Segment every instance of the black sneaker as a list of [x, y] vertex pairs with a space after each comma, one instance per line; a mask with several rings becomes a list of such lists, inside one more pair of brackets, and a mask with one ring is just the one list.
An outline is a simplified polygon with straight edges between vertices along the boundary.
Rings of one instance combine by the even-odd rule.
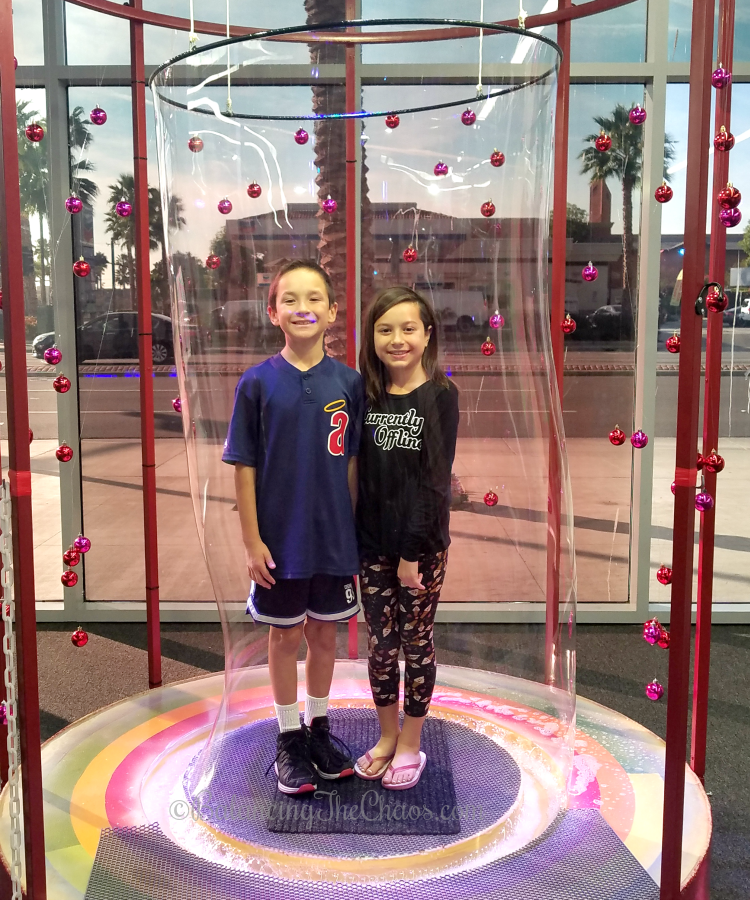
[[343, 741], [331, 733], [328, 716], [320, 716], [313, 719], [309, 729], [310, 737], [310, 758], [317, 773], [324, 779], [333, 780], [354, 774], [354, 763], [349, 749]]
[[281, 792], [291, 795], [314, 791], [317, 789], [316, 774], [311, 762], [310, 753], [309, 733], [303, 725], [303, 728], [280, 733], [277, 737], [277, 754], [273, 765], [278, 779], [277, 786]]

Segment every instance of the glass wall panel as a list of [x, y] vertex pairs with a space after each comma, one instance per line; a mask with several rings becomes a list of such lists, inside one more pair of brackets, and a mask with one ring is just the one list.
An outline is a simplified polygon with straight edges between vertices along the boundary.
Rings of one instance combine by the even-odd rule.
[[14, 51], [19, 66], [42, 65], [44, 61], [44, 50], [41, 0], [17, 0], [13, 4], [13, 29]]
[[65, 3], [67, 61], [69, 65], [90, 65], [94, 66], [115, 65], [128, 65], [130, 60], [130, 50], [129, 27], [126, 20], [106, 16], [77, 6], [71, 3]]
[[621, 62], [635, 63], [644, 61], [646, 52], [646, 34], [647, 0], [638, 0], [618, 9], [614, 9], [602, 14], [573, 21], [571, 31], [571, 61], [576, 62], [602, 62], [606, 63]]

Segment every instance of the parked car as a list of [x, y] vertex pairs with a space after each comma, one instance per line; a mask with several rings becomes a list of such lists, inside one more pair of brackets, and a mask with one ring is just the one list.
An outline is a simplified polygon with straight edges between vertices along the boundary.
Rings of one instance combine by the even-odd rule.
[[[83, 362], [102, 359], [138, 359], [138, 334], [137, 313], [133, 311], [115, 311], [94, 318], [77, 328], [77, 339], [78, 361]], [[152, 316], [152, 360], [154, 364], [163, 364], [173, 360], [173, 343], [171, 318], [155, 313]], [[37, 336], [32, 343], [32, 352], [38, 358], [43, 358], [45, 350], [55, 343], [55, 332], [49, 332]]]
[[724, 324], [730, 326], [734, 325], [746, 327], [750, 325], [750, 297], [745, 298], [741, 298], [737, 304], [728, 308], [724, 311], [723, 316]]
[[594, 339], [605, 340], [616, 340], [621, 337], [622, 319], [622, 308], [621, 304], [614, 304], [600, 307], [590, 314], [587, 318], [594, 334]]

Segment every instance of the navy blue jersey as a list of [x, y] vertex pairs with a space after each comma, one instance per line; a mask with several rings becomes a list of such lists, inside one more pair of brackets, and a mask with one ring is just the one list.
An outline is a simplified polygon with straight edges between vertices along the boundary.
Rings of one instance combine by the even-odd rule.
[[237, 385], [232, 416], [222, 459], [229, 464], [239, 463], [256, 468], [256, 501], [260, 537], [269, 549], [277, 568], [271, 572], [275, 578], [309, 578], [316, 574], [347, 576], [358, 573], [359, 563], [354, 518], [348, 484], [348, 462], [358, 454], [364, 405], [363, 387], [359, 373], [326, 355], [320, 363], [303, 373], [278, 354], [245, 372]]

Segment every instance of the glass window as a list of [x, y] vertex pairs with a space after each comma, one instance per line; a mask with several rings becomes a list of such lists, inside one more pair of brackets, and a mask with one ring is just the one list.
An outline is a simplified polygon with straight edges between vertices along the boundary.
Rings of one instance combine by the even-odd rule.
[[647, 0], [637, 0], [637, 2], [594, 16], [587, 17], [573, 22], [571, 30], [571, 62], [602, 62], [606, 63], [623, 62], [641, 62], [645, 61], [646, 41]]
[[44, 61], [44, 52], [42, 6], [41, 0], [17, 0], [13, 4], [13, 29], [14, 51], [19, 66], [42, 65]]
[[69, 65], [91, 65], [95, 66], [114, 65], [128, 65], [130, 61], [130, 51], [129, 26], [126, 20], [107, 16], [77, 6], [71, 3], [65, 3], [67, 61]]

